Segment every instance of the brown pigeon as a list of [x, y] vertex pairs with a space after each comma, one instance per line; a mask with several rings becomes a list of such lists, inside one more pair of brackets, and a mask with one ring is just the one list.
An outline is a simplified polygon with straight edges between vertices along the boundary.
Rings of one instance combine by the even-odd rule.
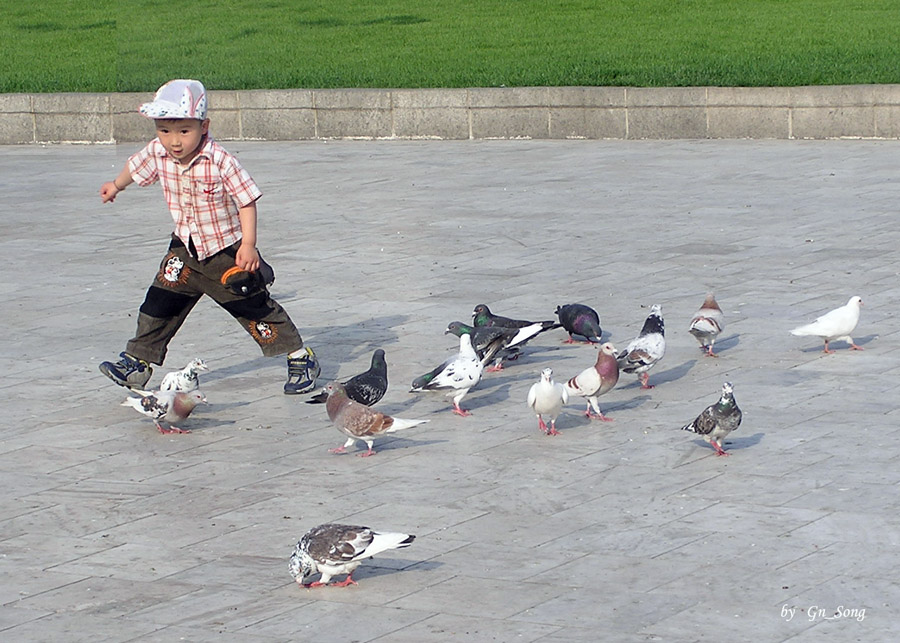
[[570, 397], [576, 395], [581, 396], [587, 399], [586, 417], [599, 419], [603, 421], [613, 421], [600, 411], [597, 398], [612, 389], [619, 380], [619, 368], [616, 358], [616, 349], [613, 344], [607, 342], [600, 345], [596, 363], [568, 381], [565, 386]]
[[[190, 433], [190, 431], [181, 429], [174, 424], [187, 418], [198, 404], [207, 402], [205, 396], [198, 390], [188, 392], [174, 391], [160, 391], [152, 393], [144, 391], [137, 391], [142, 397], [137, 398], [129, 396], [121, 405], [132, 407], [143, 415], [152, 419], [160, 433], [166, 434], [177, 433]], [[163, 428], [162, 422], [168, 424], [170, 428]]]
[[713, 294], [708, 294], [701, 307], [697, 310], [690, 323], [689, 331], [697, 340], [704, 351], [711, 357], [718, 357], [713, 351], [713, 346], [718, 336], [723, 330], [725, 325], [724, 316]]
[[338, 382], [331, 382], [324, 388], [327, 393], [326, 408], [329, 418], [340, 431], [349, 437], [343, 446], [328, 450], [332, 453], [343, 453], [358, 440], [365, 442], [369, 451], [358, 455], [362, 457], [372, 456], [375, 452], [372, 447], [375, 437], [416, 426], [430, 420], [410, 420], [392, 417], [350, 399], [344, 386]]

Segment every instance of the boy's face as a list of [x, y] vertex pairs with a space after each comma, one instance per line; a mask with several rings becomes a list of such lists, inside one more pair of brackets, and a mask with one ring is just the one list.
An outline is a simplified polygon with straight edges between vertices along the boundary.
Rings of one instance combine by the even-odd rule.
[[157, 136], [169, 155], [173, 157], [178, 163], [186, 165], [192, 161], [198, 153], [204, 137], [207, 133], [210, 119], [201, 120], [195, 119], [156, 119], [155, 123]]

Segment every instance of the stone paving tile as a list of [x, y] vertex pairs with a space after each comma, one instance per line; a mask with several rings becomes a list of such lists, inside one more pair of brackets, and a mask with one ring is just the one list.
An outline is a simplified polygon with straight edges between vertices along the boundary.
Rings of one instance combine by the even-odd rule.
[[[319, 407], [281, 393], [284, 361], [264, 359], [228, 315], [206, 300], [192, 312], [150, 383], [199, 355], [213, 368], [202, 380], [210, 403], [190, 419], [191, 436], [165, 436], [120, 403], [127, 392], [105, 382], [96, 365], [121, 351], [171, 226], [157, 188], [129, 190], [112, 205], [101, 206], [96, 191], [138, 146], [44, 146], [0, 148], [0, 195], [15, 205], [1, 222], [0, 246], [16, 265], [0, 279], [4, 320], [19, 332], [0, 348], [4, 421], [0, 444], [0, 635], [6, 640], [127, 641], [430, 641], [462, 639], [508, 641], [896, 640], [899, 454], [895, 376], [900, 370], [898, 258], [896, 141], [595, 141], [337, 142], [229, 143], [260, 184], [260, 247], [278, 273], [272, 294], [288, 309], [323, 362], [322, 383], [363, 371], [376, 347], [386, 350], [392, 384], [379, 409], [430, 423], [377, 441], [373, 459], [326, 453], [343, 440]], [[667, 326], [667, 357], [649, 374], [656, 388], [644, 392], [630, 375], [599, 402], [615, 423], [588, 422], [581, 399], [570, 402], [559, 419], [560, 437], [543, 437], [523, 399], [546, 365], [560, 382], [593, 363], [596, 348], [562, 345], [562, 331], [544, 333], [501, 373], [488, 374], [463, 402], [474, 415], [456, 418], [443, 394], [408, 394], [406, 384], [456, 351], [457, 341], [442, 333], [450, 320], [468, 321], [477, 302], [514, 317], [552, 320], [557, 304], [587, 302], [600, 311], [605, 338], [622, 347], [638, 333], [651, 303], [661, 303]], [[356, 522], [418, 535], [412, 547], [367, 561], [355, 574], [359, 587], [306, 590], [291, 582], [286, 559], [305, 529], [324, 521]], [[823, 355], [819, 339], [793, 337], [787, 331], [845, 302], [854, 293], [866, 301], [855, 339], [867, 350]], [[745, 422], [725, 443], [732, 457], [719, 459], [702, 439], [678, 430], [715, 399], [724, 380], [734, 381]], [[686, 324], [708, 290], [715, 290], [728, 320], [715, 360], [703, 357]], [[808, 618], [811, 607], [866, 609], [865, 620]]]

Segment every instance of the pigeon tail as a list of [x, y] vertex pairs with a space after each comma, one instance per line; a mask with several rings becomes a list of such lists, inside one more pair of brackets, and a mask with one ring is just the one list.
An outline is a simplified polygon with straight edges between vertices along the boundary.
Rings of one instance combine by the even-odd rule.
[[384, 432], [390, 433], [420, 425], [421, 424], [429, 422], [431, 420], [414, 420], [398, 418], [394, 417], [392, 425]]

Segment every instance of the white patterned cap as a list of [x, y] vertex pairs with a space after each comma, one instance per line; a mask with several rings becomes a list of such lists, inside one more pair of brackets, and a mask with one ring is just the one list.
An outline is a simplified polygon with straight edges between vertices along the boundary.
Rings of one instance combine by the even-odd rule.
[[194, 119], [205, 120], [207, 116], [207, 100], [205, 87], [199, 81], [186, 79], [177, 79], [168, 82], [158, 89], [153, 101], [142, 105], [139, 110], [142, 115], [154, 119]]

